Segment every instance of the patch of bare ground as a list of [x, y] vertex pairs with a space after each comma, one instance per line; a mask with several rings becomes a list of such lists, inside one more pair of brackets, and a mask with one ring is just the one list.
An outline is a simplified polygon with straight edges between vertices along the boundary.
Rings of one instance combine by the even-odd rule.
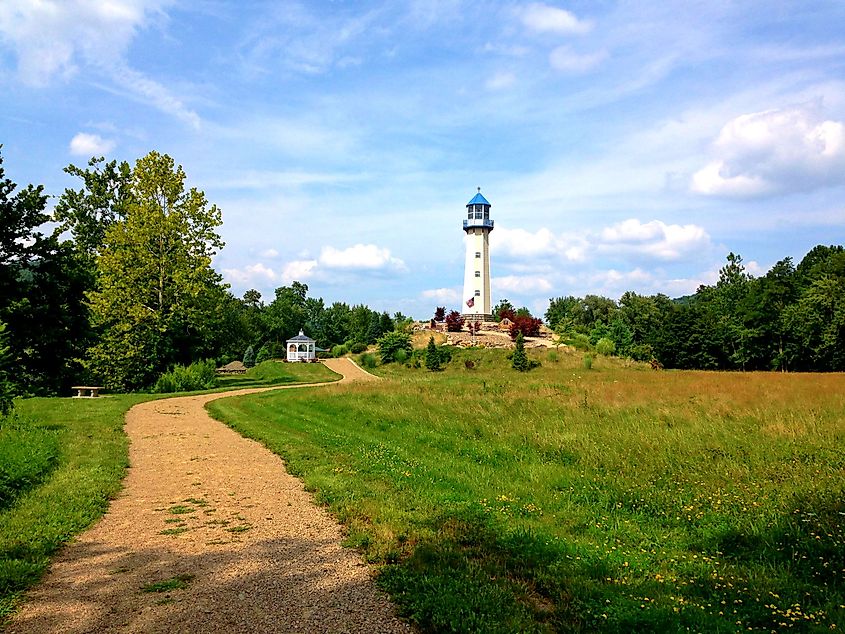
[[[28, 593], [24, 605], [7, 626], [8, 633], [81, 632], [408, 632], [412, 629], [396, 617], [393, 607], [372, 582], [371, 572], [357, 552], [341, 547], [342, 529], [305, 491], [301, 482], [288, 474], [280, 457], [209, 417], [203, 406], [213, 399], [265, 390], [254, 389], [153, 401], [133, 407], [126, 416], [126, 430], [131, 440], [129, 469], [124, 488], [101, 521], [58, 554], [43, 582]], [[325, 364], [345, 377], [342, 382], [376, 379], [346, 359], [332, 359]]]

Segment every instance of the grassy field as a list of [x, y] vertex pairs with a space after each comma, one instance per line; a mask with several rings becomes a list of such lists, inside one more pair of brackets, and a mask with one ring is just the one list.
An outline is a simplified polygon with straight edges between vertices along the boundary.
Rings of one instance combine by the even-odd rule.
[[[139, 402], [164, 397], [160, 395], [133, 394], [108, 396], [96, 399], [36, 398], [18, 401], [16, 418], [0, 422], [0, 624], [14, 606], [21, 591], [39, 579], [49, 562], [49, 557], [58, 547], [83, 530], [104, 513], [110, 500], [119, 490], [127, 466], [128, 442], [123, 430], [125, 411]], [[222, 378], [220, 390], [301, 382], [329, 381], [338, 378], [321, 364], [285, 364], [266, 362], [242, 375]]]
[[405, 615], [428, 631], [522, 632], [539, 631], [829, 631], [845, 621], [845, 375], [814, 375], [653, 371], [600, 357], [585, 371], [580, 356], [536, 352], [543, 366], [525, 375], [511, 371], [502, 351], [459, 351], [444, 373], [387, 366], [379, 370], [389, 381], [320, 391], [291, 391], [219, 400], [208, 406], [213, 415], [275, 450], [347, 527], [349, 544], [361, 547], [369, 561], [384, 563], [378, 578]]

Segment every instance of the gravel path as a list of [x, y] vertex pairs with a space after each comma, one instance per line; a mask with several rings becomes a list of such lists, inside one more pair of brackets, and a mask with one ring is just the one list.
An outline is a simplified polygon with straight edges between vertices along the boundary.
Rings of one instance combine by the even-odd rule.
[[[285, 469], [281, 459], [257, 443], [243, 437], [205, 414], [204, 403], [222, 397], [264, 390], [249, 390], [167, 399], [136, 405], [126, 415], [126, 430], [130, 438], [130, 468], [121, 493], [100, 521], [57, 555], [42, 583], [29, 592], [25, 604], [8, 626], [8, 633], [85, 632], [240, 632], [410, 632], [410, 627], [399, 620], [387, 598], [374, 587], [370, 571], [356, 551], [341, 547], [342, 530]], [[325, 364], [345, 377], [342, 382], [376, 379], [345, 359], [333, 359]], [[145, 585], [180, 578], [184, 588], [158, 592], [143, 591]]]

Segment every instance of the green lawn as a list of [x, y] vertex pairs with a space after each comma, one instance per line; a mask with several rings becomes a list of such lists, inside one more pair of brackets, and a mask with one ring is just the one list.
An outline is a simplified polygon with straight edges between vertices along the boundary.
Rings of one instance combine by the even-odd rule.
[[[37, 398], [18, 401], [16, 418], [0, 422], [0, 622], [12, 610], [22, 591], [39, 579], [49, 562], [49, 557], [57, 548], [87, 527], [104, 513], [110, 500], [120, 489], [128, 458], [128, 441], [123, 430], [125, 412], [133, 405], [166, 395], [133, 394], [108, 396], [95, 399]], [[222, 378], [220, 389], [227, 389], [334, 380], [339, 377], [320, 364], [286, 364], [265, 362], [244, 375]]]
[[589, 372], [575, 355], [540, 355], [543, 366], [525, 375], [511, 371], [502, 351], [459, 351], [444, 373], [387, 366], [378, 370], [391, 380], [324, 391], [289, 391], [218, 400], [208, 406], [213, 415], [275, 450], [347, 527], [349, 544], [361, 547], [369, 561], [382, 563], [379, 580], [410, 619], [429, 631], [708, 631], [827, 631], [845, 621], [845, 376], [747, 373], [658, 372], [598, 357]]

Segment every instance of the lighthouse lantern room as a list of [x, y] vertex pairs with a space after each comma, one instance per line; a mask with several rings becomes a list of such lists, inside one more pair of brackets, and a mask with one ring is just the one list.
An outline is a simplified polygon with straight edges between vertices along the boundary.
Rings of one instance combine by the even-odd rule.
[[467, 204], [467, 215], [463, 222], [463, 228], [466, 234], [465, 239], [466, 251], [464, 289], [462, 313], [465, 319], [481, 321], [488, 321], [492, 319], [490, 282], [489, 235], [495, 226], [490, 216], [490, 204], [477, 188], [478, 192]]

